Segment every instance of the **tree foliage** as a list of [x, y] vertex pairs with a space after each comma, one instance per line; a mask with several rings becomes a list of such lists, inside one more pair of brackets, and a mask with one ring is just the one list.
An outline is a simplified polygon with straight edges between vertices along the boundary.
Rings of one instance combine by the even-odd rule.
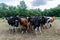
[[60, 5], [58, 5], [58, 6], [54, 8], [46, 9], [43, 11], [42, 12], [39, 8], [37, 9], [30, 9], [28, 10], [26, 5], [24, 1], [21, 1], [19, 6], [18, 4], [17, 7], [13, 6], [9, 6], [4, 3], [0, 3], [0, 17], [6, 17], [18, 15], [21, 16], [26, 16], [24, 17], [31, 16], [53, 16], [60, 17]]

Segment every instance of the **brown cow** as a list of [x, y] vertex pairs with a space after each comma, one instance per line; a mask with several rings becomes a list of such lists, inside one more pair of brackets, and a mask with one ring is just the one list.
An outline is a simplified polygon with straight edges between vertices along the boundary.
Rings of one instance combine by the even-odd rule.
[[50, 17], [46, 17], [50, 19], [47, 20], [47, 26], [49, 24], [50, 25], [49, 29], [52, 25], [52, 22], [54, 22], [55, 18], [54, 16]]
[[30, 22], [27, 22], [29, 21], [25, 18], [20, 18], [20, 25], [23, 25], [23, 28], [22, 28], [24, 32], [28, 31], [30, 27]]
[[54, 15], [53, 17], [49, 17], [48, 21], [50, 21], [52, 23], [55, 19]]

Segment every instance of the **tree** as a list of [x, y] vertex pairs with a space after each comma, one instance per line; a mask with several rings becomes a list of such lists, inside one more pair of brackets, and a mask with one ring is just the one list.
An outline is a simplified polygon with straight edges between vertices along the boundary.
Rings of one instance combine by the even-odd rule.
[[0, 17], [4, 17], [8, 14], [6, 13], [8, 9], [8, 5], [7, 5], [4, 3], [0, 3]]
[[27, 8], [27, 7], [24, 1], [20, 1], [20, 6], [22, 10], [26, 10]]
[[9, 6], [7, 16], [15, 16], [17, 14], [17, 10], [16, 7], [12, 6]]
[[20, 1], [20, 5], [17, 6], [18, 14], [21, 16], [26, 16], [26, 13], [27, 7], [24, 1]]

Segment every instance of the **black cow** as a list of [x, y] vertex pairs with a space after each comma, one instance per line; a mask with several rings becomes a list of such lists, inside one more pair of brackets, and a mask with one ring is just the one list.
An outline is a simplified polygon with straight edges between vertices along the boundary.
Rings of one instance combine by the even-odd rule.
[[8, 17], [7, 21], [9, 25], [16, 27], [18, 27], [19, 19], [18, 17]]
[[[13, 26], [8, 29], [11, 31], [15, 32], [15, 28], [17, 28], [19, 23], [19, 19], [16, 15], [16, 17], [8, 17], [7, 21], [9, 25]], [[13, 29], [11, 30], [10, 30], [11, 28]]]
[[39, 25], [41, 28], [41, 32], [43, 28], [44, 30], [44, 28], [43, 24], [44, 26], [47, 22], [49, 18], [42, 16], [32, 16], [28, 18], [28, 22], [29, 21], [32, 26], [33, 24], [33, 29], [38, 28], [39, 31]]
[[[49, 29], [51, 26], [51, 24], [49, 23], [51, 23], [49, 19], [51, 18], [42, 16], [40, 23], [41, 25], [41, 29], [47, 28], [48, 27], [44, 24], [49, 24]], [[45, 26], [44, 27], [44, 25], [45, 25]]]
[[34, 31], [37, 27], [39, 31], [40, 22], [40, 18], [37, 16], [32, 16], [28, 18], [28, 20], [33, 27]]

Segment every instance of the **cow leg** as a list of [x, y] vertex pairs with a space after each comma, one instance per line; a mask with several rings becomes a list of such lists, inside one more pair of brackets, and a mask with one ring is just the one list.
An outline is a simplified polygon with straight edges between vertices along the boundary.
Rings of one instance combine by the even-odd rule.
[[21, 33], [22, 31], [22, 34], [26, 33], [27, 29], [25, 26], [23, 27]]
[[49, 25], [48, 21], [45, 25], [45, 28], [48, 29]]
[[50, 27], [48, 28], [52, 27], [52, 23], [50, 23]]
[[10, 34], [11, 25], [9, 25], [9, 30], [8, 28]]
[[43, 29], [47, 29], [47, 27], [44, 23], [43, 28]]
[[13, 34], [15, 31], [15, 30], [14, 26], [11, 26], [12, 32]]
[[9, 33], [13, 33], [14, 32], [14, 28], [15, 27], [11, 26], [9, 28]]
[[35, 30], [36, 26], [34, 25], [33, 29]]
[[17, 27], [14, 27], [15, 31], [16, 33], [17, 31]]
[[39, 25], [37, 28], [38, 32], [39, 30]]
[[30, 24], [29, 32], [33, 32], [34, 31], [33, 27], [35, 26], [31, 25]]
[[52, 27], [51, 23], [50, 26], [51, 27]]
[[15, 32], [15, 28], [13, 28], [12, 30], [13, 34]]
[[45, 27], [47, 30], [49, 26], [47, 25], [50, 23], [46, 23], [45, 26]]
[[36, 26], [34, 24], [33, 29], [34, 34], [35, 32]]
[[10, 25], [9, 29], [9, 33], [11, 33], [12, 30]]
[[23, 34], [26, 33], [26, 29], [23, 29], [22, 33], [23, 31]]
[[43, 29], [43, 25], [41, 23], [41, 31], [40, 31], [41, 33]]
[[47, 28], [44, 23], [42, 26], [43, 29], [47, 29]]
[[30, 25], [30, 29], [32, 32], [32, 25]]
[[31, 32], [32, 31], [33, 32], [35, 28], [34, 27], [32, 24], [30, 27]]
[[39, 27], [39, 31], [41, 34], [41, 27]]
[[24, 34], [26, 31], [26, 29], [21, 29], [21, 33]]
[[50, 21], [48, 24], [49, 28], [52, 27], [52, 23]]

